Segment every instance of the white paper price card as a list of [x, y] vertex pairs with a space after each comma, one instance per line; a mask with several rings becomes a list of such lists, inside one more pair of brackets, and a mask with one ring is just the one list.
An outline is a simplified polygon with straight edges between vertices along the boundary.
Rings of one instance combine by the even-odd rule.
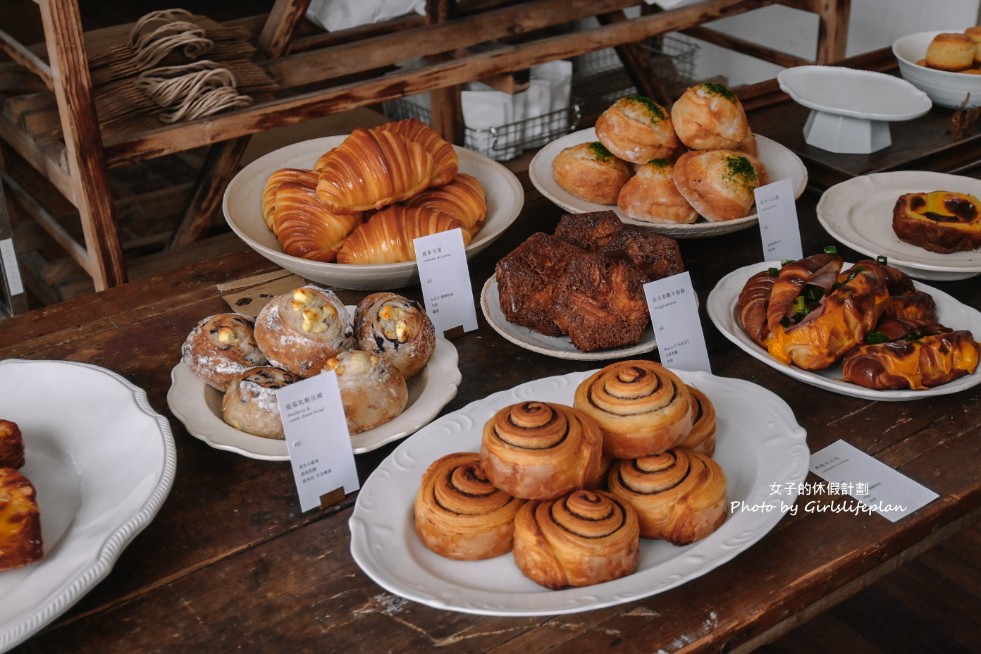
[[289, 454], [302, 512], [321, 506], [321, 498], [341, 488], [346, 495], [359, 489], [359, 481], [335, 371], [326, 371], [319, 374], [281, 388], [276, 393], [280, 414], [282, 418]]
[[451, 330], [462, 328], [463, 332], [477, 330], [477, 318], [462, 230], [456, 229], [416, 238], [414, 244], [417, 264], [426, 310], [438, 334], [442, 335]]
[[755, 189], [754, 193], [765, 260], [796, 260], [802, 258], [803, 254], [793, 188], [790, 178], [786, 178]]
[[[937, 498], [938, 494], [925, 487], [842, 440], [838, 441], [811, 455], [810, 470], [827, 482], [827, 489], [832, 501], [827, 510], [831, 512], [878, 513], [894, 523]], [[835, 495], [848, 495], [860, 504], [834, 503]], [[822, 510], [815, 505], [814, 510]]]
[[709, 360], [703, 332], [699, 318], [697, 296], [692, 286], [690, 274], [685, 272], [645, 284], [644, 288], [661, 362], [665, 367], [691, 371], [699, 370], [711, 372]]

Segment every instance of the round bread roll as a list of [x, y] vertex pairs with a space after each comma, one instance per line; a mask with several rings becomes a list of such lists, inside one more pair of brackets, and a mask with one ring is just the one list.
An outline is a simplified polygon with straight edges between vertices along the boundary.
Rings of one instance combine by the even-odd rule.
[[926, 65], [931, 68], [952, 72], [956, 72], [971, 68], [975, 59], [976, 46], [971, 37], [962, 33], [942, 33], [935, 36], [927, 47], [926, 60]]
[[408, 393], [405, 379], [394, 365], [382, 357], [360, 350], [349, 350], [339, 353], [327, 361], [322, 370], [335, 372], [350, 435], [360, 433], [388, 422], [402, 413], [408, 402]]
[[276, 390], [300, 380], [300, 376], [272, 366], [258, 366], [245, 371], [237, 376], [229, 385], [222, 402], [222, 417], [225, 422], [236, 429], [256, 436], [281, 440], [285, 438], [276, 396]]
[[699, 214], [709, 221], [719, 221], [730, 220], [747, 216], [755, 202], [754, 189], [768, 182], [765, 166], [752, 155], [733, 150], [689, 151], [681, 156], [675, 164], [673, 174], [678, 190]]
[[673, 372], [657, 362], [646, 360], [628, 360], [610, 364], [587, 377], [576, 389], [573, 402], [574, 407], [597, 421], [603, 433], [603, 451], [606, 456], [619, 459], [631, 459], [655, 454], [676, 446], [688, 435], [692, 427], [693, 404], [688, 386]]
[[394, 364], [407, 380], [417, 374], [426, 366], [434, 351], [436, 343], [434, 325], [420, 304], [393, 292], [378, 292], [366, 296], [356, 307], [354, 318], [356, 345], [359, 349], [385, 357]]
[[705, 537], [717, 529], [728, 516], [726, 478], [720, 466], [708, 456], [682, 448], [675, 448], [654, 456], [627, 461], [615, 461], [608, 478], [610, 492], [632, 506], [638, 514], [641, 537], [666, 540], [676, 545], [687, 545]]
[[567, 148], [558, 153], [552, 163], [553, 178], [560, 187], [579, 198], [599, 204], [616, 204], [620, 191], [631, 175], [631, 170], [626, 162], [616, 157], [599, 141], [581, 143]]
[[671, 119], [677, 134], [682, 143], [689, 148], [698, 150], [715, 149], [738, 149], [746, 140], [750, 130], [744, 109], [737, 96], [721, 83], [701, 83], [688, 88], [674, 104], [671, 110]]
[[245, 315], [234, 313], [220, 313], [205, 318], [199, 321], [186, 337], [181, 348], [182, 361], [200, 379], [217, 390], [224, 392], [235, 377], [249, 368], [266, 364], [267, 360], [259, 348], [254, 335], [254, 321]]
[[634, 573], [639, 563], [639, 526], [636, 511], [624, 501], [604, 491], [578, 490], [553, 500], [526, 503], [515, 516], [513, 554], [515, 563], [524, 575], [546, 588], [583, 587], [619, 578]]
[[706, 394], [696, 387], [688, 385], [694, 407], [692, 428], [688, 435], [678, 444], [681, 447], [704, 454], [711, 457], [714, 453], [716, 447], [717, 415], [713, 404]]
[[[969, 27], [963, 32], [973, 41], [975, 47], [975, 54], [974, 59], [975, 65], [981, 64], [981, 25]], [[969, 72], [981, 73], [981, 69], [975, 67]]]
[[651, 99], [642, 95], [631, 95], [618, 100], [598, 117], [595, 123], [595, 129], [598, 140], [615, 156], [626, 161], [641, 164], [654, 159], [667, 158], [673, 155], [680, 145], [667, 110]]
[[433, 462], [425, 472], [414, 502], [415, 530], [426, 547], [442, 556], [458, 560], [481, 560], [501, 555], [511, 550], [513, 537], [515, 515], [525, 501], [510, 496], [493, 486], [485, 475], [476, 452], [461, 452], [446, 455]]
[[673, 163], [667, 159], [656, 159], [637, 167], [635, 175], [628, 180], [621, 190], [617, 200], [617, 206], [623, 214], [633, 219], [658, 223], [690, 224], [697, 220], [698, 214], [678, 190], [673, 178]]
[[263, 307], [256, 319], [255, 328], [255, 337], [259, 347], [271, 364], [305, 377], [318, 373], [327, 361], [341, 351], [352, 348], [354, 343], [352, 319], [346, 307], [332, 291], [312, 285], [307, 285], [274, 298]]
[[483, 429], [480, 458], [483, 469], [494, 486], [515, 497], [532, 500], [552, 499], [596, 481], [603, 463], [602, 435], [599, 427], [593, 419], [568, 406], [538, 401], [527, 401], [503, 407], [486, 423]]

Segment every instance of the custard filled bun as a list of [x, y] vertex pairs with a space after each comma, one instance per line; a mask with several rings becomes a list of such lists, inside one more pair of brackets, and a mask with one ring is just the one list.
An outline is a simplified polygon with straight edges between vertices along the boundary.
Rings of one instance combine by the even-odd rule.
[[674, 104], [671, 111], [671, 119], [677, 134], [682, 143], [689, 148], [697, 150], [718, 149], [740, 149], [750, 133], [747, 117], [740, 101], [726, 86], [715, 83], [702, 83], [688, 88]]
[[679, 141], [672, 125], [670, 114], [660, 105], [646, 96], [638, 95], [631, 95], [618, 100], [598, 117], [595, 123], [596, 137], [614, 156], [632, 163], [642, 164], [653, 159], [670, 157], [679, 147]]
[[626, 162], [616, 157], [598, 141], [577, 144], [563, 150], [557, 154], [552, 163], [553, 178], [560, 187], [579, 198], [599, 204], [615, 205], [621, 189], [631, 175], [631, 170]]
[[690, 224], [697, 220], [698, 214], [678, 190], [673, 177], [673, 165], [669, 159], [656, 159], [637, 167], [635, 175], [622, 187], [617, 203], [619, 210], [625, 215], [633, 219], [658, 223]]
[[762, 163], [751, 155], [736, 150], [708, 150], [687, 152], [675, 163], [673, 175], [678, 190], [699, 214], [709, 221], [719, 221], [730, 220], [747, 216], [755, 201], [754, 190], [768, 182], [766, 170]]

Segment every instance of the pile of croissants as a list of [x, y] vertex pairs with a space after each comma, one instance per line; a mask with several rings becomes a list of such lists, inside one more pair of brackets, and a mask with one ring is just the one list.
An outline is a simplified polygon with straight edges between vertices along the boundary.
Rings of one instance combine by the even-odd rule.
[[937, 306], [932, 296], [916, 287], [906, 273], [879, 261], [863, 260], [844, 270], [843, 259], [833, 252], [823, 252], [751, 275], [738, 296], [736, 309], [738, 321], [747, 335], [777, 360], [810, 371], [825, 370], [840, 361], [844, 380], [874, 390], [920, 390], [945, 384], [975, 371], [979, 358], [979, 346], [970, 330], [954, 330], [938, 322]]
[[453, 452], [434, 461], [424, 473], [414, 504], [415, 530], [426, 547], [444, 557], [467, 561], [488, 559], [511, 552], [519, 571], [539, 585], [552, 589], [587, 586], [623, 577], [638, 569], [640, 539], [658, 539], [682, 546], [700, 540], [716, 530], [728, 516], [726, 476], [713, 458], [716, 440], [716, 413], [710, 398], [655, 361], [630, 360], [614, 363], [592, 373], [577, 386], [572, 406], [544, 401], [528, 400], [502, 407], [483, 425], [480, 452]]
[[261, 196], [261, 211], [267, 226], [272, 230], [286, 254], [315, 261], [354, 264], [396, 263], [415, 260], [414, 238], [460, 228], [466, 247], [482, 226], [488, 213], [484, 188], [476, 177], [460, 172], [456, 149], [426, 124], [411, 118], [368, 129], [357, 128], [339, 144], [319, 157], [312, 169], [282, 168], [268, 177]]

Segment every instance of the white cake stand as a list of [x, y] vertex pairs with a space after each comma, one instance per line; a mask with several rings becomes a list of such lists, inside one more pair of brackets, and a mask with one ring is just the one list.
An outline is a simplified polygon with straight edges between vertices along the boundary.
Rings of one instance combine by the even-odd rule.
[[851, 154], [867, 154], [891, 146], [890, 122], [911, 120], [920, 117], [929, 111], [932, 105], [930, 98], [905, 80], [881, 73], [833, 66], [800, 66], [783, 70], [777, 77], [781, 89], [799, 104], [812, 110], [805, 124], [804, 131], [805, 140], [809, 145], [836, 153]]

